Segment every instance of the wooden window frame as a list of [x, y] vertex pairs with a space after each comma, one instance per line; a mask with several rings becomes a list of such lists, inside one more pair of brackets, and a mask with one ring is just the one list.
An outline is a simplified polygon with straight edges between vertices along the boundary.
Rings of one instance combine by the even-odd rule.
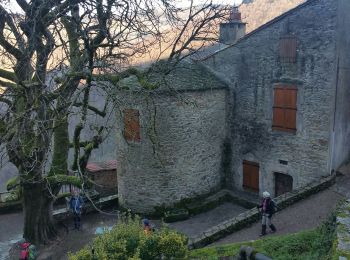
[[[138, 143], [141, 141], [141, 137], [140, 116], [140, 111], [137, 109], [127, 108], [129, 109], [124, 109], [123, 114], [124, 118], [124, 124], [123, 135], [125, 139], [129, 142], [133, 142]], [[133, 122], [131, 122], [130, 117], [132, 116], [134, 120]]]
[[[276, 84], [276, 85], [273, 90], [273, 97], [274, 95], [273, 102], [273, 107], [272, 130], [275, 131], [280, 131], [293, 133], [295, 134], [297, 130], [297, 110], [298, 112], [297, 106], [298, 94], [298, 90], [297, 86], [293, 86], [284, 84]], [[283, 105], [284, 106], [279, 106], [275, 104], [275, 101], [276, 89], [287, 90], [295, 90], [296, 92], [296, 100], [295, 107], [290, 107]], [[274, 125], [274, 113], [275, 109], [280, 109], [284, 111], [294, 111], [295, 115], [295, 127], [293, 128], [288, 127], [284, 125]]]
[[[260, 187], [259, 189], [260, 182], [259, 177], [260, 179], [260, 167], [259, 163], [254, 162], [245, 160], [243, 160], [242, 167], [242, 178], [243, 176], [242, 187], [246, 190], [251, 191], [255, 193], [259, 193]], [[245, 185], [244, 180], [244, 175], [245, 177], [244, 170], [244, 165], [248, 165], [257, 167], [258, 169], [258, 187], [256, 188], [254, 188], [250, 186]]]

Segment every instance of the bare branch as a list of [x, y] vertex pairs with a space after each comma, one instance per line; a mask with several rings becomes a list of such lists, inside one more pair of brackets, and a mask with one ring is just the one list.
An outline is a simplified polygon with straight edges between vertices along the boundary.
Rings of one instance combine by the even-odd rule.
[[0, 68], [0, 78], [3, 78], [10, 81], [14, 82], [16, 81], [16, 77], [14, 72], [8, 71]]
[[28, 12], [26, 11], [28, 10], [29, 6], [26, 0], [16, 0], [17, 3], [21, 8], [24, 12]]
[[[12, 44], [5, 39], [4, 31], [5, 27], [5, 23], [11, 24], [12, 22], [12, 20], [8, 17], [10, 17], [6, 10], [1, 6], [0, 7], [0, 45], [8, 52], [13, 55], [16, 59], [20, 59], [23, 53]], [[13, 32], [15, 33], [13, 34], [19, 34], [17, 33]]]
[[[105, 106], [103, 111], [102, 109], [102, 111], [95, 107], [90, 105], [88, 105], [88, 109], [98, 115], [102, 117], [105, 117], [106, 115], [106, 106]], [[74, 106], [77, 107], [82, 107], [83, 105], [83, 103], [79, 102], [74, 103]]]

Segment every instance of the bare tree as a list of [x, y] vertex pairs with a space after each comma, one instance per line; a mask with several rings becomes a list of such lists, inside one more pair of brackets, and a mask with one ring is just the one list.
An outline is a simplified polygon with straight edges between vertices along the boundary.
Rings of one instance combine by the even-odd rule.
[[[72, 184], [78, 187], [90, 184], [85, 175], [85, 168], [92, 151], [100, 145], [108, 129], [105, 125], [95, 126], [93, 138], [83, 140], [82, 132], [86, 124], [88, 112], [103, 118], [108, 116], [109, 101], [117, 105], [116, 99], [107, 99], [103, 109], [92, 106], [89, 100], [90, 92], [93, 87], [106, 90], [116, 88], [119, 81], [134, 74], [143, 86], [147, 88], [147, 75], [151, 69], [141, 71], [131, 65], [151, 53], [158, 52], [157, 58], [167, 56], [169, 64], [175, 64], [202, 46], [205, 39], [213, 39], [214, 27], [218, 20], [227, 14], [227, 7], [218, 6], [208, 2], [196, 7], [191, 0], [186, 8], [176, 7], [171, 0], [15, 0], [22, 11], [14, 13], [6, 0], [0, 0], [0, 108], [0, 147], [4, 147], [10, 160], [19, 170], [19, 183], [23, 193], [24, 223], [24, 237], [34, 243], [44, 243], [56, 236], [56, 231], [52, 218], [52, 204], [62, 185]], [[68, 119], [73, 107], [79, 112], [80, 122], [75, 126], [73, 138], [69, 138], [69, 128]], [[74, 148], [74, 159], [72, 165], [68, 165], [68, 150]], [[77, 177], [67, 175], [68, 170], [77, 171], [81, 174]], [[156, 73], [169, 73], [168, 69]]]

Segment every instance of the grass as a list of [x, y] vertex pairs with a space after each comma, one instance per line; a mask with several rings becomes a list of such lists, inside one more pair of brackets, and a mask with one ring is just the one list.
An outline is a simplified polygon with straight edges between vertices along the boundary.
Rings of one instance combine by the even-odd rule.
[[196, 259], [215, 260], [223, 256], [234, 256], [238, 254], [239, 250], [242, 245], [252, 246], [256, 251], [277, 260], [325, 260], [332, 259], [332, 246], [335, 239], [335, 218], [334, 216], [317, 228], [312, 230], [299, 232], [299, 233], [280, 236], [267, 237], [263, 239], [250, 242], [245, 242], [205, 248], [193, 250], [190, 255], [190, 259]]

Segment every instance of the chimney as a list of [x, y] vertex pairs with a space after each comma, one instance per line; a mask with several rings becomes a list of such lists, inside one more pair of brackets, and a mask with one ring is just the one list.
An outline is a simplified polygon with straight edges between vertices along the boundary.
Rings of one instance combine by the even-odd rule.
[[245, 35], [246, 27], [246, 23], [243, 23], [241, 19], [241, 14], [239, 11], [238, 6], [234, 5], [230, 13], [229, 21], [226, 23], [221, 23], [220, 26], [220, 36], [219, 40], [221, 43], [228, 44], [232, 44], [234, 43]]

